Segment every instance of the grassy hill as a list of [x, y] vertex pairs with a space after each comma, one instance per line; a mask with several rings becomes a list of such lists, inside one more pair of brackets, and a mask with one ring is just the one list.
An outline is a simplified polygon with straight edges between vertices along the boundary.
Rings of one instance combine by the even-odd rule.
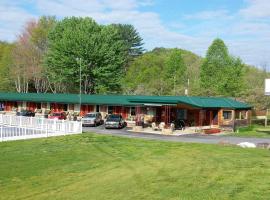
[[238, 147], [200, 144], [190, 144], [167, 142], [149, 141], [109, 136], [102, 136], [90, 133], [85, 134], [44, 139], [36, 139], [25, 141], [6, 142], [0, 143], [0, 199], [6, 200], [21, 199], [37, 200], [44, 199], [107, 199], [116, 200], [123, 199], [127, 200], [142, 199], [188, 199], [192, 200], [211, 199], [261, 199], [269, 199], [270, 193], [269, 187], [270, 183], [270, 162], [269, 151], [258, 149], [242, 149]]

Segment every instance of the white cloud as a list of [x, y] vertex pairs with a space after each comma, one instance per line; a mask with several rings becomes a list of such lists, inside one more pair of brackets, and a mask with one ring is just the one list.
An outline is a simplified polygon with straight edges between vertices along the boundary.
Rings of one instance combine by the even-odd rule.
[[245, 8], [240, 10], [239, 13], [245, 17], [248, 18], [259, 18], [270, 17], [270, 4], [269, 0], [248, 0], [248, 6]]
[[11, 41], [15, 39], [16, 35], [18, 35], [23, 27], [24, 24], [28, 21], [35, 18], [36, 16], [26, 11], [13, 2], [6, 1], [2, 1], [0, 5], [0, 39]]
[[[154, 0], [116, 0], [118, 1], [108, 0], [46, 0], [28, 1], [30, 0], [14, 1], [2, 0], [0, 4], [0, 39], [11, 41], [15, 39], [15, 35], [18, 34], [25, 22], [32, 18], [36, 18], [42, 15], [54, 15], [60, 18], [68, 16], [88, 16], [93, 18], [99, 23], [105, 24], [112, 23], [126, 23], [133, 24], [137, 29], [143, 38], [147, 49], [158, 47], [178, 47], [190, 50], [200, 55], [204, 55], [208, 47], [216, 36], [223, 38], [228, 45], [230, 50], [234, 55], [239, 56], [246, 62], [250, 64], [259, 64], [266, 61], [270, 64], [270, 58], [266, 55], [270, 55], [270, 41], [265, 38], [270, 38], [270, 22], [264, 21], [262, 17], [268, 17], [270, 12], [269, 3], [265, 0], [250, 0], [245, 8], [239, 11], [232, 13], [225, 9], [207, 10], [196, 13], [184, 15], [182, 19], [163, 22], [158, 13], [149, 11], [142, 11], [140, 7], [149, 7], [154, 4]], [[22, 4], [31, 6], [31, 12]], [[253, 19], [262, 18], [259, 22]]]
[[96, 1], [92, 1], [88, 4], [82, 7], [80, 2], [68, 1], [61, 1], [55, 2], [50, 0], [46, 1], [40, 0], [37, 5], [40, 10], [44, 13], [52, 15], [56, 15], [61, 17], [68, 16], [86, 16], [93, 17], [97, 22], [102, 23], [126, 23], [133, 24], [137, 28], [144, 39], [147, 43], [146, 46], [150, 48], [156, 46], [163, 46], [174, 45], [178, 42], [178, 46], [182, 47], [181, 41], [188, 41], [193, 40], [193, 38], [179, 33], [173, 32], [167, 29], [162, 23], [158, 14], [154, 12], [142, 12], [137, 9], [140, 6], [147, 6], [152, 5], [153, 2], [148, 0], [141, 0], [139, 1], [131, 0], [109, 1], [111, 0]]
[[237, 35], [251, 36], [255, 39], [256, 36], [266, 37], [270, 37], [270, 25], [269, 23], [257, 22], [258, 23], [252, 22], [244, 22], [240, 23], [237, 23], [232, 26], [231, 31], [233, 33]]
[[186, 19], [190, 19], [207, 20], [214, 20], [222, 18], [223, 19], [227, 18], [228, 19], [232, 17], [230, 16], [228, 11], [224, 9], [221, 10], [213, 10], [203, 11], [196, 13], [184, 15], [185, 20]]

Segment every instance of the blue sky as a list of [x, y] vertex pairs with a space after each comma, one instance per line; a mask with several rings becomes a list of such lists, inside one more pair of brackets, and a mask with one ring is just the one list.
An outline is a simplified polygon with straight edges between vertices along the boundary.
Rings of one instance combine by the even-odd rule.
[[208, 47], [216, 37], [223, 39], [229, 48], [230, 53], [241, 58], [246, 63], [258, 66], [267, 66], [270, 68], [270, 0], [86, 0], [24, 0], [18, 1], [0, 0], [0, 40], [15, 41], [17, 36], [23, 28], [24, 23], [32, 19], [37, 19], [42, 15], [55, 15], [59, 19], [68, 16], [89, 16], [95, 19], [99, 23], [105, 24], [114, 23], [129, 23], [134, 25], [144, 39], [145, 48], [149, 50], [155, 47], [176, 47], [186, 49], [194, 52], [204, 57]]

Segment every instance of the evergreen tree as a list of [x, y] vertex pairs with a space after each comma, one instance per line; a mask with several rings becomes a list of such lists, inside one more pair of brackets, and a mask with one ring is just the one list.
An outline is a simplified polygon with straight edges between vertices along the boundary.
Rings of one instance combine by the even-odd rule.
[[133, 25], [127, 24], [113, 24], [113, 28], [114, 26], [118, 31], [120, 35], [120, 36], [124, 43], [126, 48], [125, 49], [125, 62], [124, 67], [126, 73], [128, 67], [133, 60], [144, 52], [143, 45], [143, 40], [140, 36], [136, 29], [135, 29]]
[[132, 58], [136, 57], [142, 54], [144, 50], [143, 47], [143, 40], [140, 36], [136, 29], [135, 29], [133, 25], [127, 24], [113, 24], [113, 26], [117, 28], [121, 37], [125, 44], [127, 49], [127, 54]]

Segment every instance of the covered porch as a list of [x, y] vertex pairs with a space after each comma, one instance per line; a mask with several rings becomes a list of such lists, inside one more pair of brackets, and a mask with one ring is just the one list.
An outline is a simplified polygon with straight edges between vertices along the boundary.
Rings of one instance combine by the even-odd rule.
[[209, 126], [214, 125], [218, 126], [219, 122], [218, 118], [219, 110], [217, 109], [203, 109], [189, 106], [181, 104], [175, 105], [152, 105], [136, 106], [136, 124], [139, 125], [143, 123], [146, 125], [150, 125], [153, 123], [159, 124], [163, 122], [167, 128], [174, 122], [176, 129], [179, 125], [184, 123], [185, 127], [202, 126]]
[[248, 126], [250, 123], [250, 110], [238, 110], [230, 108], [222, 109], [224, 108], [205, 108], [195, 107], [188, 105], [181, 104], [169, 105], [164, 105], [160, 104], [158, 105], [145, 105], [136, 107], [136, 126], [140, 126], [144, 128], [152, 127], [152, 129], [160, 130], [164, 129], [183, 130], [188, 129], [197, 132], [212, 133], [216, 133], [222, 130], [236, 130], [237, 127], [244, 126]]

